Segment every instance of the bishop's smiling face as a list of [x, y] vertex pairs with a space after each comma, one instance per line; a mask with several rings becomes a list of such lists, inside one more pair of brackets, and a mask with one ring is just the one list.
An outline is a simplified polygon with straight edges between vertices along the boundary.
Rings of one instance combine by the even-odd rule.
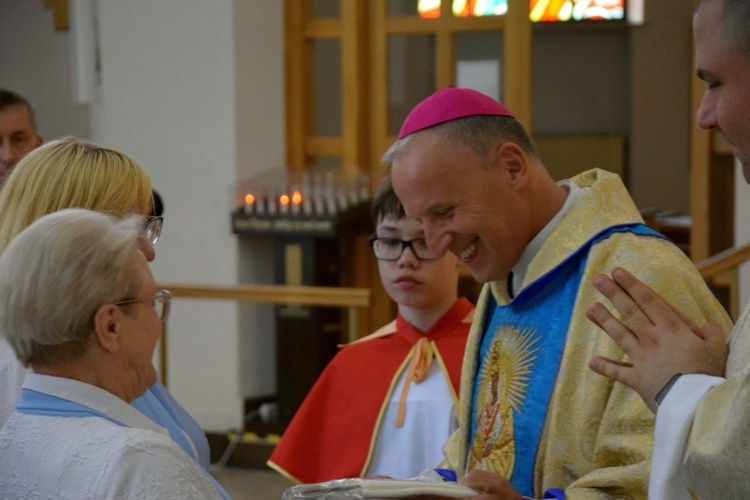
[[408, 214], [421, 220], [427, 244], [433, 254], [442, 255], [449, 250], [464, 261], [478, 281], [485, 282], [504, 279], [519, 259], [526, 245], [531, 238], [527, 204], [518, 192], [515, 175], [503, 159], [502, 146], [485, 159], [469, 147], [449, 143], [439, 132], [425, 130], [412, 135], [409, 141], [394, 157], [391, 170], [393, 187]]

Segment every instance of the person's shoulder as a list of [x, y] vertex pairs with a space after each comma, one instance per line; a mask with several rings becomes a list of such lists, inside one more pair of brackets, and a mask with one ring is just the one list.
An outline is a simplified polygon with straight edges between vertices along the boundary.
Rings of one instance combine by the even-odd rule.
[[[55, 421], [58, 432], [63, 432], [70, 437], [73, 442], [84, 448], [91, 446], [92, 440], [102, 444], [99, 451], [117, 459], [139, 451], [169, 449], [177, 447], [168, 435], [152, 430], [136, 428], [121, 425], [108, 419], [99, 417], [88, 417], [84, 419], [59, 417], [52, 417]], [[51, 417], [38, 417], [48, 419]]]
[[182, 451], [173, 441], [170, 436], [154, 430], [129, 427], [121, 427], [122, 431], [123, 449], [129, 449], [138, 450], [140, 446], [147, 446], [156, 449], [163, 449], [169, 452], [173, 450]]
[[695, 266], [686, 254], [672, 242], [665, 237], [649, 234], [640, 234], [629, 231], [615, 232], [605, 239], [600, 241], [593, 247], [590, 255], [596, 256], [600, 259], [612, 260], [620, 263], [620, 267], [625, 267], [629, 264], [642, 264], [647, 263], [651, 268], [655, 265], [671, 266], [691, 272], [695, 271]]
[[122, 498], [154, 498], [167, 499], [190, 498], [215, 498], [216, 494], [214, 487], [195, 462], [167, 436], [152, 430], [129, 428], [123, 428], [121, 445], [116, 450], [112, 450], [110, 463], [106, 475], [106, 481], [110, 484], [101, 492], [103, 497]]
[[342, 350], [361, 349], [366, 349], [374, 345], [371, 342], [376, 340], [389, 338], [397, 332], [397, 322], [394, 318], [394, 320], [379, 328], [379, 329], [372, 333], [347, 344], [341, 345]]

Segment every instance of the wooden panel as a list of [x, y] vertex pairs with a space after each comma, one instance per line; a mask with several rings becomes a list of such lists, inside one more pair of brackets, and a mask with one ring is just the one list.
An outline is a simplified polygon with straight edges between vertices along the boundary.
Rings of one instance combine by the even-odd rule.
[[617, 174], [624, 178], [626, 166], [626, 143], [624, 135], [610, 134], [577, 134], [575, 135], [544, 135], [534, 136], [534, 140], [540, 153], [544, 164], [552, 177], [556, 180], [566, 179], [592, 168], [601, 168]]
[[[304, 38], [337, 38], [342, 36], [342, 24], [340, 19], [336, 18], [327, 18], [325, 19], [306, 19], [302, 33]], [[346, 5], [345, 1], [342, 7]]]
[[285, 0], [284, 8], [285, 76], [285, 93], [286, 161], [290, 171], [302, 171], [307, 165], [307, 156], [305, 150], [305, 139], [311, 127], [313, 110], [310, 106], [311, 84], [309, 80], [311, 55], [311, 48], [303, 36], [303, 29], [306, 18], [310, 16], [308, 2], [299, 2], [295, 0]]
[[731, 145], [721, 133], [717, 131], [711, 131], [712, 142], [711, 149], [713, 153], [717, 154], [730, 155], [734, 155], [733, 149]]
[[307, 154], [311, 156], [316, 156], [320, 155], [325, 156], [340, 156], [342, 153], [342, 141], [341, 137], [323, 136], [312, 136], [305, 139], [305, 149]]
[[735, 159], [733, 155], [719, 154], [714, 153], [710, 156], [709, 187], [708, 193], [709, 199], [709, 236], [708, 255], [710, 256], [730, 248], [734, 245], [735, 196]]
[[456, 79], [454, 38], [453, 33], [445, 31], [437, 32], [436, 43], [436, 80], [435, 84], [437, 89], [441, 89], [455, 84]]
[[366, 35], [366, 5], [364, 0], [346, 0], [341, 2], [342, 18], [346, 20], [343, 24], [341, 47], [342, 55], [342, 119], [342, 171], [353, 178], [362, 171], [367, 170], [367, 133], [369, 121], [366, 117], [367, 106], [365, 98], [367, 94], [366, 77], [367, 56]]
[[[691, 128], [691, 145], [690, 162], [691, 168], [690, 187], [691, 195], [690, 208], [692, 220], [691, 241], [691, 256], [694, 261], [701, 261], [709, 257], [710, 233], [709, 207], [710, 203], [710, 167], [711, 147], [710, 135], [706, 132], [695, 126]], [[704, 90], [694, 82], [693, 87], [693, 111], [692, 116], [696, 115], [698, 105]]]
[[384, 26], [386, 31], [390, 34], [420, 34], [433, 33], [441, 31], [462, 32], [495, 31], [502, 30], [506, 24], [505, 16], [465, 17], [443, 17], [436, 19], [424, 19], [417, 16], [403, 16], [401, 17], [390, 17], [386, 18]]
[[502, 66], [503, 84], [504, 94], [502, 100], [529, 132], [533, 131], [532, 114], [532, 38], [531, 23], [529, 19], [529, 2], [525, 0], [509, 0], [509, 6], [507, 23], [504, 33], [504, 49]]
[[387, 15], [387, 2], [382, 0], [376, 0], [368, 3], [369, 39], [369, 70], [370, 94], [369, 105], [370, 127], [369, 137], [370, 155], [370, 173], [373, 178], [380, 178], [380, 158], [393, 141], [388, 135], [388, 37], [385, 26], [385, 22]]

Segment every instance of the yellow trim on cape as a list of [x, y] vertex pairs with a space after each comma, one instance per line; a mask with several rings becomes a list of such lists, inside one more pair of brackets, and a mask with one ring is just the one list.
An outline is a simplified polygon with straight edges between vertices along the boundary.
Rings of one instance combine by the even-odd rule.
[[[387, 406], [400, 377], [406, 369], [415, 352], [411, 349], [408, 354], [396, 372], [385, 396], [377, 418], [371, 438], [366, 460], [360, 476], [365, 474], [370, 464], [377, 438]], [[459, 399], [451, 380], [450, 375], [438, 348], [434, 341], [430, 339], [430, 345], [436, 360], [437, 360], [453, 400], [454, 407], [458, 408]], [[467, 318], [470, 322], [473, 315], [473, 311], [461, 322], [466, 322]]]
[[[444, 361], [439, 351], [435, 342], [431, 340], [430, 343], [435, 359], [438, 363], [441, 369], [443, 375], [452, 397], [453, 401], [454, 408], [458, 408], [458, 395], [455, 390], [448, 371]], [[473, 310], [472, 313], [473, 316]]]
[[395, 318], [394, 320], [387, 324], [383, 326], [374, 332], [366, 336], [356, 340], [347, 344], [340, 344], [337, 346], [342, 347], [352, 345], [362, 342], [391, 335], [397, 332], [397, 322]]
[[[387, 336], [391, 335], [397, 332], [396, 320], [394, 320], [368, 335], [347, 344], [338, 344], [338, 347], [342, 347]], [[463, 323], [471, 323], [474, 315], [474, 308], [460, 321]]]
[[414, 354], [414, 350], [410, 350], [402, 363], [396, 371], [392, 379], [386, 394], [381, 405], [376, 422], [374, 426], [364, 466], [360, 472], [360, 476], [364, 476], [370, 464], [380, 427], [381, 427], [383, 418], [398, 380], [406, 368], [411, 358]]
[[284, 469], [276, 464], [270, 460], [265, 463], [268, 467], [274, 470], [289, 480], [297, 484], [302, 484], [302, 482]]

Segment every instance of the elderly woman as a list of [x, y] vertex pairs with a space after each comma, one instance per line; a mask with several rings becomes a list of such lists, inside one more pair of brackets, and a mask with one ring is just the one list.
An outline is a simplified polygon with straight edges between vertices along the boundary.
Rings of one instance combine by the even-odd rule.
[[169, 309], [169, 292], [157, 289], [141, 246], [143, 217], [135, 216], [117, 218], [83, 209], [67, 209], [40, 218], [17, 236], [0, 257], [0, 325], [20, 362], [34, 367], [26, 376], [20, 401], [0, 433], [0, 492], [9, 498], [27, 497], [30, 492], [38, 498], [221, 498], [210, 477], [172, 441], [169, 433], [129, 404], [156, 382], [157, 375], [151, 359]]
[[[121, 217], [131, 214], [149, 215], [152, 204], [152, 191], [150, 179], [137, 163], [121, 152], [72, 137], [48, 143], [30, 153], [20, 161], [7, 180], [0, 194], [0, 253], [4, 250], [11, 240], [26, 227], [41, 216], [69, 207], [85, 208]], [[210, 453], [206, 436], [200, 427], [158, 381], [152, 385], [132, 403], [145, 415], [169, 431], [174, 441], [203, 468], [208, 470]], [[14, 410], [26, 370], [16, 359], [10, 348], [0, 334], [0, 427]], [[160, 217], [146, 219], [144, 237], [140, 241], [142, 251], [149, 262], [155, 258], [154, 244], [159, 235], [162, 221]]]

